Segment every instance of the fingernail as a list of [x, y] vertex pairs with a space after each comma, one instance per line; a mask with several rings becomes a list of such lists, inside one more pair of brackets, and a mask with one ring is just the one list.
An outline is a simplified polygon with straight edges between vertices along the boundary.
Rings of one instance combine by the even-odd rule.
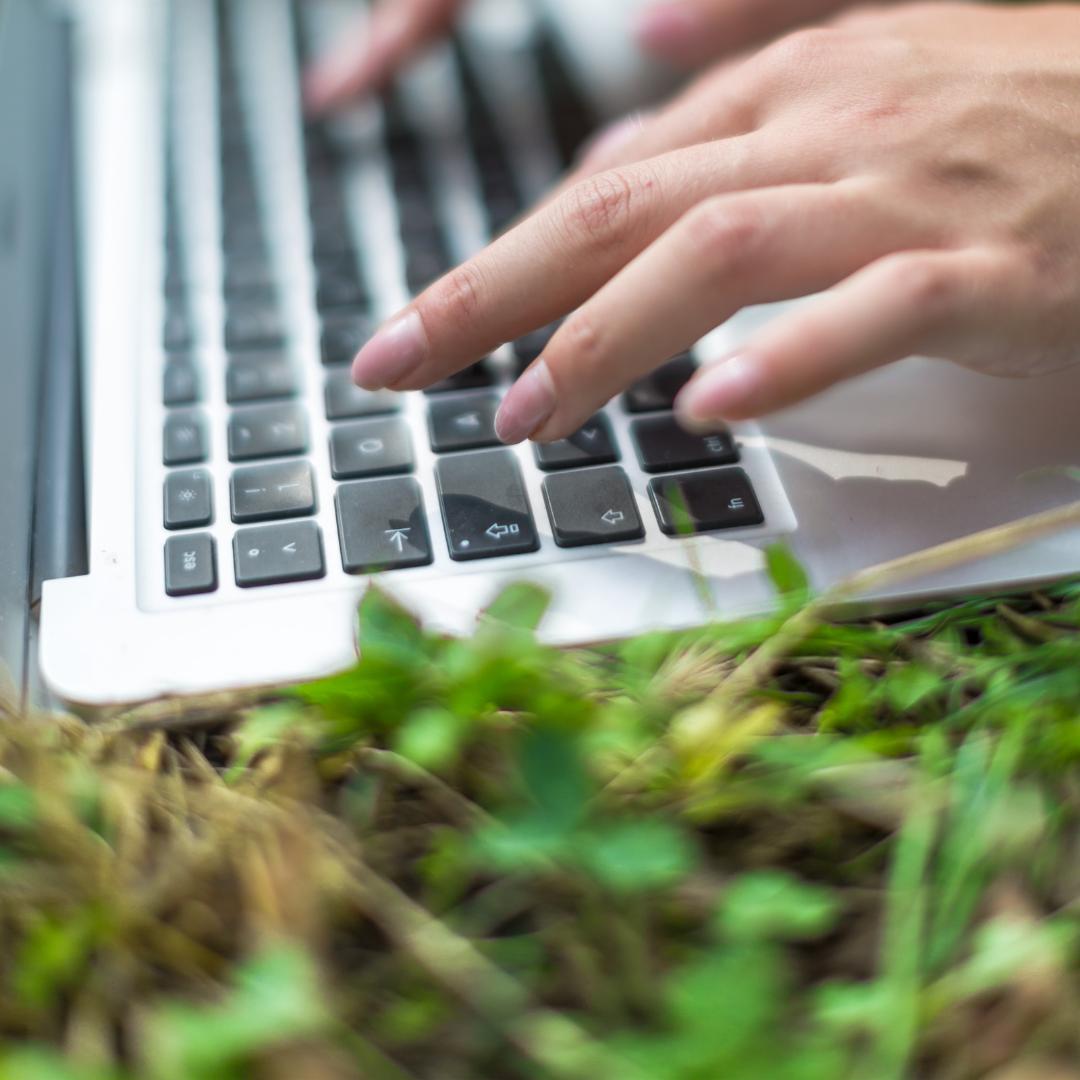
[[410, 311], [387, 324], [363, 347], [353, 361], [352, 378], [357, 385], [368, 390], [377, 390], [392, 386], [404, 379], [418, 367], [427, 355], [428, 344], [422, 321], [416, 311]]
[[706, 430], [733, 413], [742, 414], [758, 392], [761, 384], [761, 367], [755, 358], [745, 355], [738, 355], [703, 369], [680, 393], [675, 404], [677, 418], [686, 428]]
[[508, 445], [519, 443], [528, 438], [550, 418], [556, 406], [556, 392], [549, 368], [543, 359], [539, 359], [521, 375], [505, 396], [495, 420], [495, 429], [499, 440]]
[[644, 50], [661, 54], [680, 53], [693, 43], [704, 27], [698, 10], [687, 4], [678, 2], [656, 4], [647, 8], [638, 15], [635, 24], [635, 37]]

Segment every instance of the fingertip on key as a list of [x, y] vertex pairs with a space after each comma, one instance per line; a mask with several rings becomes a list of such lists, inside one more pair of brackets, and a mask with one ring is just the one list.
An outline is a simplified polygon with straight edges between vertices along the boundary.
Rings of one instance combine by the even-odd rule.
[[361, 349], [353, 361], [352, 380], [363, 389], [373, 391], [392, 387], [409, 377], [422, 363], [427, 356], [428, 344], [422, 320], [416, 311], [409, 311], [383, 326]]

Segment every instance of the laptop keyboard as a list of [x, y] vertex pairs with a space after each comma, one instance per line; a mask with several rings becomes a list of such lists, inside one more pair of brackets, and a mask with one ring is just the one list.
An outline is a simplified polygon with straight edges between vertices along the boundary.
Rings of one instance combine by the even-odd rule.
[[[505, 560], [544, 550], [555, 560], [579, 548], [652, 541], [676, 545], [695, 532], [758, 528], [765, 519], [737, 439], [728, 432], [699, 437], [680, 430], [671, 413], [674, 397], [696, 369], [692, 355], [680, 355], [634, 386], [565, 441], [518, 451], [501, 447], [493, 429], [500, 398], [510, 380], [538, 357], [557, 327], [540, 329], [422, 394], [370, 393], [351, 384], [350, 361], [388, 311], [381, 309], [367, 276], [371, 256], [360, 249], [349, 169], [358, 156], [379, 153], [396, 210], [402, 297], [418, 292], [461, 258], [433, 163], [445, 149], [412, 120], [408, 96], [397, 89], [384, 97], [375, 144], [368, 128], [351, 137], [335, 124], [306, 124], [302, 139], [316, 342], [305, 352], [295, 348], [288, 291], [274, 257], [276, 219], [266, 208], [239, 57], [244, 47], [228, 0], [217, 6], [216, 41], [221, 326], [217, 343], [224, 363], [208, 364], [194, 299], [205, 283], [191, 280], [175, 169], [167, 169], [164, 310], [161, 366], [164, 587], [170, 597], [202, 595], [224, 588], [262, 589], [344, 573], [405, 572], [450, 559], [447, 566], [481, 560]], [[463, 113], [454, 152], [466, 151], [475, 181], [473, 207], [488, 236], [505, 229], [532, 201], [467, 48], [460, 44], [446, 50]], [[589, 112], [544, 33], [532, 43], [536, 93], [553, 153], [551, 179], [569, 162], [590, 129]], [[305, 7], [299, 4], [289, 27], [291, 53], [301, 67], [312, 51]], [[229, 522], [216, 521], [217, 487], [227, 494]], [[223, 427], [205, 409], [211, 397], [227, 407]]]

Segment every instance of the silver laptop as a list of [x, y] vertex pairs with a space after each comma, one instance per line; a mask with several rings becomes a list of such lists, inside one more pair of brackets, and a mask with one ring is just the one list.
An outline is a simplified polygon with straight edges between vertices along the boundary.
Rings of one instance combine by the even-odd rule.
[[[625, 3], [477, 2], [458, 37], [414, 66], [390, 92], [327, 123], [304, 124], [297, 91], [302, 64], [348, 30], [358, 6], [333, 0], [87, 0], [58, 22], [38, 0], [0, 0], [0, 72], [6, 145], [36, 147], [38, 173], [0, 158], [0, 299], [11, 325], [1, 439], [18, 476], [4, 516], [4, 659], [25, 694], [43, 682], [60, 699], [85, 707], [307, 679], [345, 667], [356, 657], [355, 610], [364, 589], [376, 581], [436, 629], [464, 634], [503, 586], [523, 578], [545, 585], [555, 598], [542, 632], [553, 644], [585, 643], [759, 611], [772, 603], [762, 552], [778, 540], [790, 544], [819, 588], [867, 565], [1069, 500], [1074, 486], [1056, 467], [1080, 462], [1080, 372], [1029, 383], [997, 382], [930, 361], [909, 360], [766, 423], [700, 439], [678, 431], [669, 407], [696, 363], [732, 345], [769, 311], [749, 311], [612, 402], [573, 438], [553, 447], [500, 448], [491, 426], [499, 394], [545, 343], [545, 327], [425, 394], [365, 394], [349, 384], [348, 363], [373, 326], [416, 290], [485, 243], [549, 187], [595, 125], [656, 82], [636, 62], [625, 31]], [[1035, 582], [1080, 570], [1080, 537], [1074, 533], [873, 598], [882, 605]], [[72, 75], [74, 167], [64, 171], [64, 73]], [[51, 81], [50, 115], [10, 105]], [[67, 225], [65, 174], [74, 179], [76, 244]], [[31, 305], [27, 277], [41, 283], [46, 266], [53, 276]], [[64, 25], [74, 29], [70, 65], [63, 62]], [[23, 315], [39, 328], [21, 341]]]

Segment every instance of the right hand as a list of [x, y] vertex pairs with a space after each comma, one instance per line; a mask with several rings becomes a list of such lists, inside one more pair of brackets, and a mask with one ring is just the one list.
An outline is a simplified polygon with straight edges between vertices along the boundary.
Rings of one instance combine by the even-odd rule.
[[[660, 0], [647, 7], [636, 19], [635, 36], [644, 51], [678, 64], [695, 65], [746, 50], [801, 25], [829, 15], [852, 4], [852, 0]], [[411, 57], [449, 31], [466, 0], [380, 0], [362, 31], [348, 35], [342, 45], [318, 61], [306, 75], [305, 96], [309, 110], [316, 114], [338, 107], [354, 97], [366, 95], [384, 86]]]

